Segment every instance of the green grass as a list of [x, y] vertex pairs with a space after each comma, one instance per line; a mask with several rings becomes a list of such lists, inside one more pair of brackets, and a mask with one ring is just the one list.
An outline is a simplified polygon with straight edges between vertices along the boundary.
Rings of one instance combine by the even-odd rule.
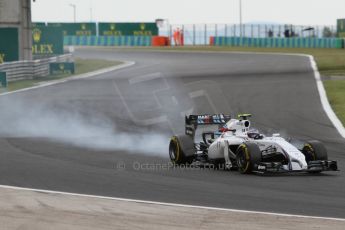
[[76, 74], [81, 74], [109, 67], [122, 64], [124, 62], [116, 61], [103, 60], [95, 59], [76, 59], [75, 62]]
[[75, 58], [75, 70], [76, 70], [74, 75], [68, 74], [43, 77], [38, 78], [29, 80], [22, 80], [10, 82], [8, 84], [7, 91], [13, 91], [17, 90], [34, 86], [38, 84], [38, 83], [67, 78], [72, 76], [89, 72], [121, 64], [123, 63], [118, 61], [113, 61], [94, 59], [81, 59], [77, 58], [76, 60]]
[[345, 80], [328, 80], [323, 82], [326, 90], [329, 101], [333, 109], [338, 117], [345, 126]]

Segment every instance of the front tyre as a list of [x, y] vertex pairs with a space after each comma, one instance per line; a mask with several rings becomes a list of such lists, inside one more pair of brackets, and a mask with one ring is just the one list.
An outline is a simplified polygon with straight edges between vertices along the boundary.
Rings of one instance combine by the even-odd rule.
[[250, 143], [244, 143], [239, 146], [236, 152], [236, 160], [239, 172], [243, 174], [247, 174], [252, 173], [252, 172], [255, 168], [255, 166], [259, 164], [261, 161], [261, 152], [257, 144], [248, 142]]
[[[319, 141], [313, 140], [315, 141], [310, 141], [305, 144], [302, 150], [303, 155], [304, 154], [307, 164], [312, 161], [324, 160], [328, 160], [328, 156], [327, 151], [324, 145]], [[311, 173], [318, 173], [322, 172], [318, 170], [316, 171], [311, 171]]]
[[311, 161], [324, 160], [328, 160], [328, 156], [327, 151], [324, 145], [319, 141], [313, 140], [314, 141], [310, 141], [305, 144], [302, 150], [302, 152], [305, 156], [306, 160], [307, 163]]
[[187, 135], [180, 135], [178, 136], [173, 136], [170, 141], [169, 148], [169, 155], [170, 159], [173, 164], [181, 165], [182, 164], [189, 164], [193, 161], [195, 153], [195, 148], [193, 138]]

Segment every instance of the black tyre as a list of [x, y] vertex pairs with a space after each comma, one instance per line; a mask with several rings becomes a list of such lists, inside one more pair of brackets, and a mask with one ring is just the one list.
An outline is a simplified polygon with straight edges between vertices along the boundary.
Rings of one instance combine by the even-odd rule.
[[193, 160], [195, 155], [195, 148], [193, 138], [187, 135], [181, 135], [177, 136], [173, 136], [171, 139], [169, 147], [169, 155], [172, 162], [173, 163], [179, 165], [184, 164], [188, 164], [192, 163]]
[[236, 160], [239, 172], [243, 174], [247, 174], [252, 173], [252, 172], [255, 168], [261, 161], [261, 152], [257, 144], [248, 142], [250, 143], [245, 143], [240, 145], [237, 150], [236, 153]]
[[324, 160], [328, 160], [328, 156], [327, 151], [324, 145], [319, 141], [313, 140], [314, 141], [310, 141], [305, 144], [302, 150], [302, 152], [305, 156], [307, 163], [311, 161]]

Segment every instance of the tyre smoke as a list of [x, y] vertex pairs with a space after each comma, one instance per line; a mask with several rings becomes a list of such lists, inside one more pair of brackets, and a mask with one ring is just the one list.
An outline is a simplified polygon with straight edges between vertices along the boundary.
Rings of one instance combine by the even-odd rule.
[[116, 126], [115, 122], [103, 115], [85, 116], [82, 111], [77, 109], [73, 110], [65, 110], [51, 106], [40, 104], [31, 100], [16, 100], [7, 96], [0, 97], [0, 119], [1, 123], [0, 128], [0, 137], [11, 138], [45, 138], [49, 140], [73, 145], [79, 147], [87, 148], [95, 150], [105, 150], [109, 151], [121, 150], [131, 152], [157, 156], [167, 157], [168, 135], [153, 132], [141, 133], [135, 131], [131, 132], [120, 131]]

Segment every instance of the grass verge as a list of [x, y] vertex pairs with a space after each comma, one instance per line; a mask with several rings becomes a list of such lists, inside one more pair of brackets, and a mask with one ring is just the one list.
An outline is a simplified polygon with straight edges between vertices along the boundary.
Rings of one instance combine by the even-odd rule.
[[13, 91], [17, 90], [34, 86], [38, 84], [39, 83], [44, 82], [66, 78], [76, 75], [85, 73], [90, 72], [101, 69], [121, 64], [123, 63], [119, 61], [113, 61], [94, 59], [82, 59], [79, 58], [75, 59], [75, 70], [76, 70], [75, 74], [71, 75], [72, 74], [56, 75], [27, 80], [21, 80], [10, 82], [8, 84], [7, 91]]
[[343, 124], [344, 126], [345, 124], [345, 80], [328, 80], [323, 82], [326, 90], [329, 101], [334, 111]]

